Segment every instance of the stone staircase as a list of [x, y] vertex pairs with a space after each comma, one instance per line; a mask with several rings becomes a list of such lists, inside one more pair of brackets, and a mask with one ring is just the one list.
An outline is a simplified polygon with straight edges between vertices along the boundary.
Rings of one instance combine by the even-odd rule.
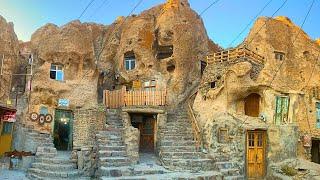
[[239, 170], [240, 169], [235, 167], [233, 162], [223, 161], [225, 162], [220, 161], [222, 162], [216, 162], [215, 165], [217, 169], [223, 176], [225, 180], [243, 180], [246, 178], [242, 175], [243, 173]]
[[207, 155], [201, 152], [196, 149], [196, 144], [193, 137], [192, 125], [186, 108], [180, 108], [174, 112], [177, 113], [168, 113], [168, 117], [166, 126], [161, 131], [160, 153], [160, 157], [164, 166], [171, 170], [187, 170], [195, 172], [200, 171], [210, 171], [215, 169], [214, 163], [213, 159], [208, 158]]
[[105, 131], [100, 131], [96, 134], [97, 144], [98, 169], [96, 173], [97, 176], [113, 177], [117, 177], [122, 176], [121, 169], [125, 168], [131, 164], [130, 160], [127, 156], [125, 143], [124, 142], [122, 133], [123, 131], [123, 123], [120, 114], [118, 110], [107, 110], [106, 119], [107, 117], [107, 127]]
[[39, 133], [38, 131], [33, 130], [33, 127], [31, 126], [27, 126], [23, 124], [19, 124], [16, 128], [19, 134], [20, 135], [15, 136], [15, 140], [16, 139], [14, 143], [16, 143], [15, 148], [16, 146], [17, 150], [22, 151], [36, 153], [37, 149], [37, 147], [54, 147], [53, 140], [50, 134], [43, 133]]
[[91, 179], [89, 178], [81, 177], [82, 173], [78, 170], [76, 168], [76, 164], [71, 161], [70, 158], [70, 153], [68, 152], [57, 152], [57, 150], [53, 147], [39, 147], [38, 146], [34, 164], [32, 162], [32, 167], [28, 169], [27, 174], [27, 178], [31, 179], [42, 180], [53, 180], [74, 179], [80, 180]]

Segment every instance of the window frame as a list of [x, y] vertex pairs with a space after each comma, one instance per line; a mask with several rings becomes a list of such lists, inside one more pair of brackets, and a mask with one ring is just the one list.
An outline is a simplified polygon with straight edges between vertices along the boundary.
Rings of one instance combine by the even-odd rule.
[[219, 128], [218, 133], [218, 142], [221, 143], [228, 143], [229, 139], [229, 132], [227, 128]]
[[[130, 55], [132, 56], [125, 56], [124, 59], [124, 67], [126, 71], [130, 71], [135, 69], [136, 67], [136, 59], [134, 55]], [[128, 63], [128, 69], [127, 66], [127, 61]]]
[[[292, 123], [289, 118], [290, 104], [290, 96], [288, 95], [277, 95], [276, 97], [275, 95], [276, 104], [275, 102], [275, 107], [274, 124], [278, 125], [287, 124], [288, 124]], [[285, 106], [286, 104], [286, 108]]]
[[[144, 81], [143, 84], [143, 89], [146, 91], [156, 91], [157, 85], [157, 81], [155, 80], [147, 80], [149, 81]], [[148, 85], [145, 84], [148, 83]]]
[[275, 56], [274, 56], [276, 60], [282, 61], [285, 60], [285, 53], [280, 51], [274, 51]]
[[[51, 79], [62, 82], [64, 81], [64, 66], [60, 64], [56, 64], [52, 63], [50, 67], [50, 79]], [[54, 79], [52, 76], [51, 78], [51, 73], [54, 73]], [[62, 78], [57, 78], [60, 77]]]
[[315, 118], [316, 122], [316, 129], [320, 129], [320, 101], [315, 103], [316, 109], [316, 120]]

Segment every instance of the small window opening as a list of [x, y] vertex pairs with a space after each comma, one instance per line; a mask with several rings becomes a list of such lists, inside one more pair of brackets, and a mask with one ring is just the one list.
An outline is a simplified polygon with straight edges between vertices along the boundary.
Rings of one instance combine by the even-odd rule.
[[62, 81], [64, 80], [64, 76], [63, 65], [53, 64], [51, 64], [50, 73], [50, 78], [58, 81]]
[[200, 61], [201, 65], [201, 75], [203, 75], [206, 67], [207, 65], [208, 64], [204, 61]]
[[40, 110], [40, 114], [43, 115], [47, 115], [48, 113], [48, 108], [45, 106], [41, 106]]
[[210, 87], [212, 88], [216, 88], [216, 81], [214, 81], [210, 83]]
[[167, 71], [171, 73], [172, 71], [173, 73], [175, 69], [175, 65], [171, 64], [167, 66]]
[[219, 143], [227, 143], [229, 138], [228, 133], [228, 129], [226, 128], [219, 128], [219, 130], [218, 139]]
[[144, 84], [144, 89], [147, 91], [155, 91], [156, 89], [156, 81], [155, 80], [151, 80], [149, 81], [145, 81]]
[[276, 52], [274, 52], [275, 54], [275, 58], [276, 60], [280, 60], [281, 61], [285, 59], [285, 53], [281, 52], [274, 51]]
[[163, 59], [165, 59], [171, 57], [173, 54], [173, 46], [171, 45], [169, 46], [158, 46], [157, 48], [157, 52], [156, 57], [158, 60]]
[[136, 58], [134, 53], [132, 51], [127, 53], [124, 55], [124, 61], [125, 69], [127, 70], [131, 70], [135, 69], [136, 62]]

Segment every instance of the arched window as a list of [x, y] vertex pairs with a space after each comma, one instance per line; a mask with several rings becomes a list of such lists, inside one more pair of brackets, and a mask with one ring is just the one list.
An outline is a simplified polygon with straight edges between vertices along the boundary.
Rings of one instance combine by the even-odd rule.
[[253, 117], [258, 117], [260, 113], [260, 100], [261, 96], [259, 94], [253, 93], [251, 94], [245, 98], [245, 115]]

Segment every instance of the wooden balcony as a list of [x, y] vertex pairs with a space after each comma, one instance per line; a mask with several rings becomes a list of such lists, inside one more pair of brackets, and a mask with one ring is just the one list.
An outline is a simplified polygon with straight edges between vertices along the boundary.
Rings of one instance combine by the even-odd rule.
[[118, 90], [111, 91], [107, 90], [104, 91], [104, 103], [107, 108], [111, 108], [112, 109], [130, 106], [162, 106], [166, 105], [166, 91], [162, 90], [156, 89], [152, 91], [140, 90], [127, 91], [125, 86], [122, 89]]
[[250, 59], [259, 63], [264, 63], [264, 57], [247, 48], [243, 47], [239, 48], [237, 48], [224, 51], [221, 51], [208, 56], [207, 57], [207, 63], [214, 63], [228, 61], [232, 61], [241, 58], [250, 58]]

